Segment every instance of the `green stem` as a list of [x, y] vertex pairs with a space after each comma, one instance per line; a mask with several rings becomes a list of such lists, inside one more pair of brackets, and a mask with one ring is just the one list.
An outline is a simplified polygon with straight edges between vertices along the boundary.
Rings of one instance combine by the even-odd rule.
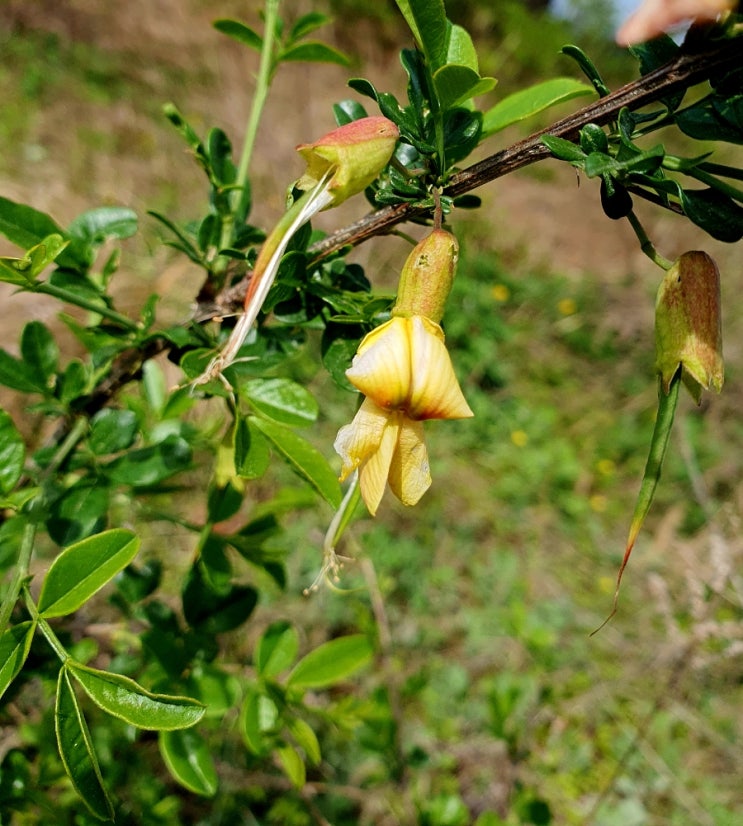
[[659, 254], [650, 240], [642, 225], [634, 212], [630, 210], [627, 217], [640, 243], [642, 251], [656, 264], [664, 270], [669, 270], [673, 263]]
[[[232, 241], [236, 213], [240, 207], [242, 199], [246, 197], [246, 188], [250, 163], [258, 129], [273, 75], [276, 67], [273, 57], [278, 9], [280, 0], [266, 0], [264, 12], [264, 34], [259, 67], [252, 104], [246, 125], [240, 159], [235, 182], [235, 188], [230, 195], [230, 212], [222, 217], [219, 249], [229, 247]], [[222, 256], [215, 262], [214, 272], [220, 274], [225, 270], [229, 262], [228, 257]]]
[[28, 519], [24, 528], [13, 578], [7, 595], [0, 609], [0, 635], [6, 630], [11, 614], [29, 575], [29, 569], [36, 532], [37, 521], [35, 514], [46, 510], [46, 498], [43, 488], [43, 482], [55, 473], [73, 449], [88, 427], [86, 418], [80, 418], [75, 423], [45, 469], [42, 480], [42, 491], [30, 505]]
[[14, 576], [8, 592], [0, 610], [0, 636], [4, 633], [7, 627], [14, 607], [29, 573], [29, 568], [36, 532], [36, 522], [28, 521], [24, 528], [18, 558], [16, 563]]
[[269, 89], [275, 67], [273, 55], [279, 4], [279, 0], [266, 0], [264, 15], [264, 35], [256, 86], [251, 109], [246, 126], [242, 151], [236, 181], [237, 188], [235, 195], [240, 197], [247, 180], [249, 168], [258, 128]]
[[139, 325], [127, 317], [101, 304], [86, 299], [63, 288], [44, 282], [33, 286], [34, 291], [52, 296], [62, 301], [90, 311], [115, 322], [129, 331], [135, 332], [139, 330]]
[[69, 660], [70, 656], [46, 620], [40, 615], [37, 607], [26, 585], [23, 589], [24, 602], [29, 613], [36, 622], [38, 627], [63, 664]]
[[[681, 170], [687, 175], [694, 178], [727, 195], [736, 201], [743, 202], [743, 190], [733, 186], [721, 180], [715, 176], [698, 167], [691, 167], [693, 168]], [[669, 159], [667, 155], [662, 166], [666, 167], [666, 161]]]

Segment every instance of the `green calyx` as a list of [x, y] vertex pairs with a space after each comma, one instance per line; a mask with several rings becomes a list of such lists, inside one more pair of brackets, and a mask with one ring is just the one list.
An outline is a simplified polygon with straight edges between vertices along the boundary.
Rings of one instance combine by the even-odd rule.
[[445, 305], [452, 287], [459, 251], [457, 240], [451, 233], [441, 229], [434, 229], [429, 235], [417, 244], [407, 259], [402, 271], [398, 288], [397, 300], [391, 315], [407, 317], [419, 315], [438, 323], [443, 316]]

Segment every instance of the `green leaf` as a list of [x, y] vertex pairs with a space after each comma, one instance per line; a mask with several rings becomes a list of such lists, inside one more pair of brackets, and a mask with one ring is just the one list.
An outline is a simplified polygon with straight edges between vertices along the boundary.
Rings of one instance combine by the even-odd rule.
[[493, 78], [481, 78], [478, 73], [468, 67], [454, 64], [448, 64], [443, 66], [434, 73], [433, 79], [439, 101], [442, 108], [447, 109], [461, 104], [474, 97], [487, 93], [495, 87], [497, 81]]
[[271, 378], [269, 379], [256, 379], [248, 382], [241, 388], [254, 408], [265, 416], [283, 424], [298, 426], [308, 425], [316, 420], [319, 410], [318, 404], [310, 392], [298, 383], [286, 378]]
[[228, 673], [212, 665], [199, 662], [194, 665], [186, 683], [189, 692], [193, 693], [206, 707], [205, 718], [220, 718], [236, 705], [241, 695], [241, 681], [236, 675]]
[[299, 639], [296, 629], [289, 623], [285, 621], [279, 621], [272, 624], [259, 639], [254, 652], [255, 665], [259, 675], [265, 678], [273, 678], [292, 665], [297, 655], [299, 646]]
[[398, 6], [420, 47], [432, 72], [437, 69], [446, 62], [447, 42], [450, 24], [447, 19], [443, 0], [395, 0]]
[[312, 689], [328, 687], [345, 679], [368, 663], [373, 656], [373, 649], [366, 635], [358, 634], [338, 638], [325, 643], [312, 651], [299, 661], [289, 676], [286, 687]]
[[328, 63], [346, 66], [350, 65], [350, 59], [344, 54], [338, 50], [321, 42], [310, 41], [306, 41], [284, 49], [279, 54], [279, 59], [283, 61]]
[[45, 393], [46, 389], [45, 385], [38, 382], [35, 371], [21, 360], [16, 358], [0, 347], [0, 384], [23, 393]]
[[188, 730], [165, 731], [160, 733], [159, 738], [160, 751], [167, 768], [175, 779], [186, 788], [195, 793], [210, 798], [216, 793], [218, 786], [217, 773], [206, 743], [195, 731]]
[[331, 18], [324, 14], [317, 12], [310, 12], [300, 17], [293, 25], [287, 38], [291, 42], [301, 39], [311, 32], [331, 22]]
[[67, 670], [64, 666], [59, 672], [55, 713], [55, 727], [59, 751], [65, 770], [70, 778], [75, 789], [93, 815], [100, 820], [113, 820], [114, 813], [112, 805], [104, 786], [100, 769], [86, 722], [71, 684]]
[[558, 160], [568, 161], [580, 166], [584, 164], [587, 156], [581, 147], [567, 140], [551, 135], [542, 135], [541, 141]]
[[69, 241], [64, 240], [61, 235], [53, 234], [43, 239], [43, 241], [31, 248], [23, 258], [12, 258], [8, 257], [0, 258], [0, 280], [27, 288], [32, 288], [39, 274], [51, 263], [55, 260], [68, 245]]
[[575, 98], [594, 94], [594, 88], [582, 82], [568, 77], [558, 77], [532, 86], [509, 95], [484, 113], [483, 137], [488, 137], [507, 127], [544, 111], [555, 105], [563, 103]]
[[101, 410], [91, 419], [88, 443], [91, 450], [98, 456], [112, 454], [129, 448], [135, 440], [138, 432], [138, 417], [132, 410], [107, 407]]
[[246, 697], [242, 709], [242, 726], [245, 742], [250, 751], [257, 755], [262, 755], [266, 753], [272, 744], [272, 736], [275, 732], [279, 718], [279, 712], [275, 702], [261, 691], [251, 690]]
[[44, 579], [38, 601], [39, 613], [46, 618], [61, 616], [74, 612], [114, 576], [133, 560], [139, 548], [139, 539], [131, 531], [123, 529], [113, 529], [88, 538], [65, 549], [54, 561]]
[[212, 24], [216, 30], [253, 49], [260, 53], [262, 49], [263, 41], [262, 37], [254, 30], [245, 24], [239, 21], [231, 19], [218, 19]]
[[204, 575], [201, 564], [197, 562], [191, 569], [183, 591], [183, 609], [185, 618], [191, 627], [208, 634], [217, 634], [233, 630], [243, 624], [250, 616], [257, 605], [258, 591], [250, 585], [234, 585], [223, 591], [217, 591], [210, 584]]
[[276, 754], [283, 770], [292, 783], [297, 788], [301, 788], [306, 783], [306, 768], [301, 756], [296, 749], [289, 745], [281, 745], [276, 748]]
[[260, 478], [266, 471], [270, 463], [270, 450], [268, 441], [261, 432], [249, 419], [240, 418], [236, 421], [234, 440], [234, 460], [236, 473], [243, 478], [252, 479]]
[[598, 93], [602, 97], [607, 96], [610, 92], [593, 61], [578, 47], [569, 43], [561, 48], [561, 53], [575, 60], [578, 65], [591, 82]]
[[58, 499], [53, 502], [46, 524], [51, 538], [61, 546], [66, 546], [97, 533], [105, 529], [110, 501], [109, 487], [94, 480], [84, 479], [71, 487]]
[[319, 765], [322, 756], [319, 742], [314, 731], [305, 720], [297, 717], [289, 717], [286, 721], [288, 729], [296, 742], [305, 753], [307, 760], [313, 765]]
[[[50, 216], [31, 207], [0, 197], [0, 234], [4, 235], [13, 243], [25, 250], [30, 250], [45, 241], [50, 236], [60, 236], [66, 240], [67, 234]], [[87, 262], [77, 244], [71, 244], [59, 252], [56, 260], [62, 266], [77, 270], [87, 268]]]
[[66, 666], [94, 702], [102, 709], [113, 716], [137, 728], [162, 731], [187, 728], [195, 724], [204, 716], [205, 708], [202, 704], [188, 697], [151, 693], [128, 677], [96, 669], [68, 660]]
[[715, 239], [729, 243], [734, 243], [743, 238], [743, 209], [732, 198], [712, 188], [700, 190], [681, 189], [680, 193], [682, 205], [685, 213], [694, 223], [703, 229]]
[[0, 494], [5, 495], [11, 492], [19, 480], [23, 471], [25, 456], [25, 442], [17, 430], [12, 419], [8, 413], [0, 408]]
[[36, 626], [36, 622], [26, 621], [18, 624], [6, 630], [0, 637], [0, 698], [21, 670], [28, 655]]
[[55, 376], [58, 366], [59, 350], [55, 338], [44, 324], [38, 321], [33, 321], [26, 324], [22, 332], [20, 345], [21, 355], [28, 368], [34, 373], [35, 380], [40, 386], [49, 387], [51, 379]]
[[128, 452], [105, 466], [105, 472], [116, 483], [139, 487], [153, 486], [191, 466], [191, 448], [187, 441], [177, 434], [171, 434], [156, 444]]
[[332, 507], [337, 508], [341, 500], [341, 491], [337, 476], [321, 453], [304, 439], [289, 429], [266, 419], [251, 417], [250, 419], [267, 438], [292, 469], [296, 473], [313, 487]]
[[68, 234], [74, 239], [78, 240], [88, 256], [89, 264], [93, 262], [97, 249], [107, 240], [113, 238], [123, 240], [136, 234], [138, 227], [138, 219], [136, 214], [132, 209], [124, 207], [101, 207], [87, 211], [76, 217], [68, 227]]

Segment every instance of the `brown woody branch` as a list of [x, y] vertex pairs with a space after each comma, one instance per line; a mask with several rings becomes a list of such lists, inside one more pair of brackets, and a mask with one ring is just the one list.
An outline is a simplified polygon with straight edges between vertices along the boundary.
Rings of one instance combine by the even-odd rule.
[[[541, 141], [542, 134], [550, 134], [569, 140], [577, 139], [581, 128], [588, 123], [605, 124], [615, 120], [623, 107], [635, 110], [728, 71], [741, 64], [741, 37], [721, 42], [703, 51], [680, 54], [675, 60], [570, 115], [551, 126], [532, 135], [454, 175], [444, 192], [450, 196], [462, 195], [498, 178], [550, 156], [550, 152]], [[427, 215], [427, 208], [406, 203], [381, 209], [331, 234], [309, 249], [310, 254], [316, 261], [348, 246], [357, 246], [369, 238], [391, 232], [397, 224]], [[123, 386], [140, 376], [143, 362], [157, 353], [170, 349], [171, 344], [163, 339], [151, 343], [146, 352], [127, 351], [118, 358], [105, 382], [85, 400], [84, 409], [89, 415], [107, 404]], [[247, 278], [225, 290], [211, 302], [199, 302], [193, 320], [203, 322], [215, 317], [234, 313], [242, 307], [247, 286]], [[649, 194], [638, 192], [645, 198]]]
[[[674, 60], [538, 132], [454, 175], [443, 193], [449, 196], [459, 196], [519, 169], [551, 156], [550, 152], [540, 139], [547, 133], [568, 140], [576, 140], [582, 127], [589, 123], [603, 125], [616, 119], [621, 109], [636, 110], [670, 95], [712, 78], [741, 65], [741, 37], [719, 42], [714, 47], [695, 53], [682, 53]], [[403, 204], [383, 208], [331, 234], [310, 249], [310, 253], [315, 259], [322, 258], [346, 246], [355, 246], [374, 236], [388, 233], [399, 223], [425, 215], [429, 210], [415, 205]]]

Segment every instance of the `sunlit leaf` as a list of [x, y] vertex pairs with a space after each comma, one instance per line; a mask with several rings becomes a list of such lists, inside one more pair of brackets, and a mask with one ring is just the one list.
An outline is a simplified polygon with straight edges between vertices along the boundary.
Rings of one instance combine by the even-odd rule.
[[44, 579], [38, 601], [39, 612], [47, 618], [65, 615], [74, 612], [114, 576], [135, 558], [139, 545], [139, 538], [130, 531], [123, 529], [114, 529], [85, 539], [65, 549], [54, 561]]
[[341, 492], [337, 476], [321, 453], [295, 432], [271, 421], [257, 417], [251, 417], [250, 421], [268, 438], [274, 448], [297, 474], [306, 481], [335, 508], [340, 504]]
[[319, 410], [316, 400], [308, 390], [298, 383], [286, 378], [252, 379], [241, 388], [253, 406], [266, 416], [280, 423], [295, 426], [301, 426], [313, 423], [317, 417]]
[[550, 79], [509, 95], [485, 112], [483, 123], [483, 137], [487, 137], [507, 127], [544, 111], [555, 105], [563, 103], [575, 98], [595, 94], [594, 88], [583, 82], [567, 77]]
[[186, 729], [173, 731], [162, 731], [159, 736], [160, 751], [167, 768], [175, 779], [186, 788], [195, 793], [210, 798], [217, 792], [218, 780], [214, 764], [204, 739], [192, 730]]
[[92, 668], [70, 660], [66, 663], [68, 669], [82, 686], [93, 701], [106, 712], [138, 728], [153, 730], [171, 730], [187, 728], [195, 724], [204, 716], [205, 708], [202, 704], [188, 697], [158, 694], [151, 693], [131, 679], [121, 675]]
[[288, 678], [287, 685], [294, 688], [322, 688], [332, 685], [345, 679], [369, 663], [373, 655], [373, 649], [366, 635], [359, 634], [337, 638], [323, 644], [309, 653], [297, 663]]

